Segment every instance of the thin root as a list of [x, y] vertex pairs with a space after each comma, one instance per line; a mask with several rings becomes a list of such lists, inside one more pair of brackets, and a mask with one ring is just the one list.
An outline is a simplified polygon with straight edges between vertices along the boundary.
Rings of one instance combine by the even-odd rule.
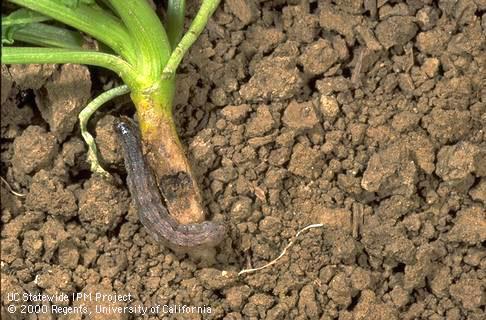
[[239, 276], [243, 274], [249, 273], [261, 270], [269, 267], [273, 265], [279, 261], [286, 253], [288, 249], [292, 246], [300, 235], [305, 231], [314, 228], [319, 228], [324, 226], [324, 224], [311, 224], [298, 231], [293, 240], [290, 241], [277, 258], [262, 266], [257, 268], [245, 269], [241, 270], [238, 274], [238, 276]]
[[0, 176], [1, 183], [2, 181], [6, 186], [9, 191], [14, 195], [18, 197], [25, 197], [26, 195], [27, 194], [23, 194], [15, 191], [13, 189], [8, 182], [4, 178]]

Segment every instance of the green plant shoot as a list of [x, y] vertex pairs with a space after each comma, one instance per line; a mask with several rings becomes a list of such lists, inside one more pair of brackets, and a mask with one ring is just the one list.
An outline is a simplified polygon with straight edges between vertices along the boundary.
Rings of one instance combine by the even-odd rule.
[[[148, 162], [155, 172], [162, 192], [173, 192], [177, 189], [178, 194], [166, 199], [169, 211], [181, 223], [196, 223], [204, 220], [199, 189], [177, 134], [172, 113], [172, 108], [175, 86], [175, 74], [178, 66], [190, 47], [197, 39], [221, 0], [202, 0], [201, 6], [188, 30], [184, 34], [185, 0], [167, 0], [165, 21], [161, 21], [147, 0], [8, 0], [21, 8], [7, 16], [2, 16], [2, 64], [59, 64], [68, 63], [92, 65], [112, 70], [123, 80], [124, 85], [105, 92], [93, 100], [79, 115], [81, 132], [89, 148], [88, 157], [93, 173], [108, 175], [99, 163], [95, 141], [87, 130], [87, 123], [91, 115], [104, 103], [117, 96], [130, 93], [136, 109], [142, 138]], [[190, 183], [184, 186], [175, 185], [172, 178], [182, 173], [189, 177]], [[88, 35], [99, 43], [96, 49], [88, 47], [84, 35]], [[14, 46], [18, 41], [29, 46]]]

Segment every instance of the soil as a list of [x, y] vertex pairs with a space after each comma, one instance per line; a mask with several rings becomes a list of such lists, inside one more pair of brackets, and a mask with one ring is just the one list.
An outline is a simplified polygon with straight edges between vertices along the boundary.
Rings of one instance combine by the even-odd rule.
[[[231, 229], [217, 252], [175, 253], [154, 241], [139, 221], [127, 189], [120, 149], [111, 125], [117, 116], [134, 114], [126, 100], [119, 99], [96, 114], [91, 123], [105, 166], [115, 177], [110, 181], [90, 174], [76, 116], [89, 99], [118, 81], [108, 72], [82, 66], [2, 66], [1, 173], [12, 189], [26, 196], [16, 196], [2, 183], [1, 275], [2, 319], [32, 319], [34, 315], [7, 312], [7, 305], [21, 306], [22, 302], [8, 302], [8, 293], [56, 294], [89, 293], [131, 294], [131, 301], [103, 302], [105, 306], [185, 305], [206, 308], [206, 313], [160, 313], [150, 318], [229, 319], [485, 319], [486, 295], [486, 2], [482, 0], [398, 1], [346, 0], [322, 1], [261, 1], [227, 0], [221, 5], [179, 69], [175, 113], [179, 130], [203, 192], [209, 218], [224, 221]], [[261, 266], [278, 256], [299, 229], [318, 222], [325, 226], [306, 231], [277, 264], [256, 272], [238, 276], [240, 269]], [[92, 314], [89, 319], [149, 318], [128, 313]], [[71, 299], [58, 305], [94, 309], [99, 302]], [[39, 314], [40, 319], [81, 319], [81, 315], [69, 312], [64, 315]], [[197, 10], [192, 3], [188, 17]]]

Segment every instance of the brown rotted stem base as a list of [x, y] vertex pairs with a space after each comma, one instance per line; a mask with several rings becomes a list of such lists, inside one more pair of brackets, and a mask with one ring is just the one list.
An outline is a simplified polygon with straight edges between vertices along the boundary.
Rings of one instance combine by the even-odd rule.
[[205, 216], [202, 204], [200, 192], [184, 150], [179, 140], [173, 119], [171, 114], [164, 113], [161, 108], [157, 106], [156, 101], [148, 99], [138, 100], [137, 107], [137, 114], [139, 118], [141, 135], [144, 146], [144, 153], [149, 165], [153, 170], [163, 197], [165, 199], [167, 208], [170, 214], [181, 224], [199, 223], [205, 220]]

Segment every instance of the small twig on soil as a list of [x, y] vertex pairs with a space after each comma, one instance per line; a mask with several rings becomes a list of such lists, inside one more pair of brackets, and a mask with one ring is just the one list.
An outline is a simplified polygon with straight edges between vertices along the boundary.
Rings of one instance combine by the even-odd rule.
[[354, 203], [352, 209], [352, 234], [353, 238], [357, 239], [360, 235], [360, 232], [363, 224], [364, 210], [363, 205], [360, 203]]
[[311, 224], [298, 231], [293, 240], [290, 241], [277, 258], [262, 266], [257, 268], [245, 269], [241, 270], [238, 274], [238, 276], [243, 274], [261, 270], [269, 267], [273, 265], [284, 256], [289, 248], [294, 244], [297, 239], [303, 232], [312, 228], [317, 228], [322, 227], [325, 225], [323, 224]]
[[359, 57], [354, 69], [353, 70], [351, 79], [351, 83], [353, 84], [355, 88], [360, 88], [361, 84], [360, 76], [362, 68], [363, 60], [365, 52], [367, 53], [368, 49], [365, 47], [360, 50], [360, 52]]
[[2, 181], [7, 187], [10, 192], [14, 195], [18, 197], [25, 197], [26, 195], [27, 194], [23, 194], [15, 191], [13, 189], [8, 182], [4, 178], [0, 176], [1, 183]]

